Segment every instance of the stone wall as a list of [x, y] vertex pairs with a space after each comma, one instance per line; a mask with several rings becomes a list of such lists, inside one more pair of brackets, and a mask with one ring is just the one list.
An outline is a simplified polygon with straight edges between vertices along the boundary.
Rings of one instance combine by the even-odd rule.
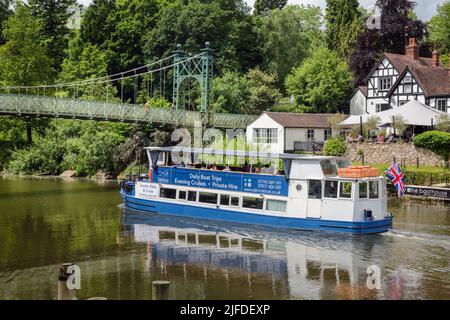
[[403, 163], [407, 165], [416, 165], [417, 158], [419, 158], [419, 166], [443, 166], [444, 162], [441, 158], [429, 150], [415, 147], [414, 145], [407, 143], [384, 143], [380, 144], [368, 142], [363, 143], [347, 143], [347, 157], [352, 161], [361, 162], [361, 156], [357, 154], [359, 149], [364, 151], [364, 156], [365, 164], [379, 164], [384, 163], [388, 164], [392, 163], [395, 157], [398, 164]]

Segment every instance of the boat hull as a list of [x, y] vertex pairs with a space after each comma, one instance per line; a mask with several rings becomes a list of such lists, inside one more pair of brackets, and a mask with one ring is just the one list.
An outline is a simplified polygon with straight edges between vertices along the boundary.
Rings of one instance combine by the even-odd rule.
[[164, 202], [156, 200], [150, 200], [137, 198], [131, 195], [122, 194], [126, 208], [130, 210], [191, 218], [198, 218], [210, 220], [222, 221], [249, 224], [256, 224], [281, 228], [303, 230], [320, 230], [349, 233], [354, 234], [374, 234], [388, 231], [392, 226], [392, 218], [388, 217], [382, 220], [359, 222], [353, 222], [337, 221], [317, 219], [310, 219], [286, 217], [280, 217], [236, 211], [226, 210], [218, 208], [211, 208], [188, 205], [189, 204]]

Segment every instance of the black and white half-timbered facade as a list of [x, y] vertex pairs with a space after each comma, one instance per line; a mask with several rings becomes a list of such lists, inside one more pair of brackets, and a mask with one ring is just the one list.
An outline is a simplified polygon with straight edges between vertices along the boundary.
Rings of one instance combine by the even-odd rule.
[[411, 100], [417, 100], [429, 106], [443, 111], [450, 112], [450, 71], [440, 64], [439, 59], [439, 54], [435, 51], [432, 58], [419, 57], [419, 47], [414, 38], [410, 38], [404, 55], [384, 53], [382, 57], [377, 63], [366, 78], [367, 86], [358, 87], [351, 99], [350, 104], [350, 114], [355, 115], [372, 114], [402, 105]]

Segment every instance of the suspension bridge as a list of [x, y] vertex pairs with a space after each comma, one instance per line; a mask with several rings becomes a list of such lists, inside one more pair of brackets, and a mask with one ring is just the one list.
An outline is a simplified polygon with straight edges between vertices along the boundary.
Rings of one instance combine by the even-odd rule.
[[[38, 117], [61, 118], [146, 124], [173, 124], [179, 126], [191, 127], [199, 123], [216, 128], [244, 128], [257, 118], [253, 115], [215, 113], [211, 105], [212, 101], [212, 81], [214, 74], [214, 66], [221, 70], [214, 60], [213, 51], [207, 42], [199, 54], [187, 55], [178, 44], [172, 55], [141, 67], [111, 75], [58, 84], [30, 86], [6, 86], [0, 87], [0, 115], [10, 115], [24, 117]], [[170, 107], [162, 107], [138, 100], [148, 100], [148, 98], [168, 100], [172, 100]], [[169, 82], [167, 76], [172, 73], [172, 96], [165, 90]], [[196, 83], [200, 89], [193, 93], [192, 87]]]

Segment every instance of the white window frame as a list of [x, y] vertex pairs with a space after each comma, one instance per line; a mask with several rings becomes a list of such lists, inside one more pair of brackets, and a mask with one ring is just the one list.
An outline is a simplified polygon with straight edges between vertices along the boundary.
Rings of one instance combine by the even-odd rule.
[[[306, 135], [307, 141], [315, 141], [315, 129], [307, 129], [307, 137]], [[312, 134], [312, 135], [310, 134], [311, 132]], [[312, 140], [311, 138], [312, 136]]]
[[390, 77], [380, 77], [379, 80], [379, 91], [389, 91], [391, 89], [392, 85], [392, 78]]

